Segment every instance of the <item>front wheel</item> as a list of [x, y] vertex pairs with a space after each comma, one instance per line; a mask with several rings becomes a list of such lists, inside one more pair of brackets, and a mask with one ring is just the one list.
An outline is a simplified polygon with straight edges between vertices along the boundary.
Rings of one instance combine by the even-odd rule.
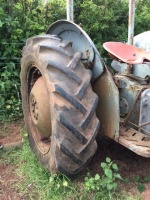
[[38, 158], [51, 173], [55, 173], [60, 172], [69, 176], [79, 173], [87, 164], [90, 161], [96, 150], [97, 146], [95, 139], [99, 129], [99, 122], [95, 114], [95, 112], [98, 102], [98, 96], [92, 91], [90, 83], [92, 74], [90, 70], [86, 70], [80, 60], [81, 56], [80, 53], [74, 53], [70, 42], [64, 41], [56, 37], [49, 35], [43, 35], [30, 38], [27, 40], [26, 45], [23, 50], [23, 56], [21, 60], [21, 89], [23, 109], [24, 117], [27, 130], [29, 134], [29, 140], [31, 148]]

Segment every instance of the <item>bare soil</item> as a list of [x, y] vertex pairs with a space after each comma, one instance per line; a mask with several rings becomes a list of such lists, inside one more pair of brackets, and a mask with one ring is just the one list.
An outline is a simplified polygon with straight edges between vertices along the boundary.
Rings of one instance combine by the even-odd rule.
[[[2, 162], [4, 161], [0, 162], [0, 199], [3, 200], [21, 200], [21, 194], [18, 193], [16, 188], [13, 186], [20, 181], [20, 177], [16, 174], [15, 169], [16, 171], [17, 166], [13, 164], [7, 164]], [[11, 150], [13, 147], [20, 146], [23, 142], [20, 132], [20, 128], [23, 123], [23, 121], [16, 121], [18, 122], [3, 124], [4, 123], [0, 123], [0, 156], [3, 152], [3, 150]], [[1, 160], [1, 156], [0, 158]]]
[[[109, 157], [117, 163], [119, 168], [119, 172], [123, 178], [129, 178], [129, 184], [120, 184], [120, 189], [125, 190], [128, 195], [140, 195], [140, 193], [138, 192], [136, 183], [133, 180], [135, 176], [140, 176], [141, 181], [144, 176], [150, 176], [150, 159], [139, 156], [127, 149], [121, 145], [107, 138], [101, 138], [98, 142], [98, 149], [89, 166], [85, 171], [86, 172], [87, 170], [94, 174], [98, 173], [102, 174], [102, 170], [99, 164], [104, 161], [106, 157]], [[23, 200], [24, 198], [18, 192], [16, 187], [14, 187], [14, 184], [21, 181], [19, 176], [15, 172], [17, 166], [13, 164], [5, 164], [1, 161], [0, 168], [0, 200]], [[0, 146], [10, 147], [17, 144], [22, 142], [22, 138], [20, 134], [20, 126], [24, 123], [20, 120], [19, 122], [8, 124], [4, 126], [4, 124], [0, 124]], [[150, 182], [145, 184], [145, 191], [141, 195], [143, 200], [150, 200]], [[4, 151], [0, 149], [1, 153]]]
[[21, 120], [22, 121], [18, 121], [14, 123], [10, 123], [4, 124], [5, 123], [0, 123], [0, 148], [3, 149], [8, 149], [13, 147], [18, 146], [22, 144], [23, 140], [21, 136], [20, 131], [21, 125], [23, 125], [23, 121]]
[[19, 177], [15, 172], [16, 166], [11, 164], [8, 165], [2, 164], [1, 163], [0, 168], [0, 198], [2, 200], [21, 200], [21, 196], [17, 191], [17, 190], [14, 186], [18, 181], [19, 183]]

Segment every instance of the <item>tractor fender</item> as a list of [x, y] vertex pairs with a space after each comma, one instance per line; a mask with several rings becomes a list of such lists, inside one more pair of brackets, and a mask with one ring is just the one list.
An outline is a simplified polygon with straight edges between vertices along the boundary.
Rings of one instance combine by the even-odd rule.
[[94, 80], [100, 76], [103, 72], [104, 70], [104, 66], [103, 61], [96, 47], [90, 38], [84, 30], [78, 25], [72, 22], [65, 20], [59, 20], [52, 24], [48, 29], [46, 33], [47, 34], [55, 35], [60, 38], [66, 41], [66, 42], [69, 41], [72, 43], [72, 47], [75, 52], [80, 52], [82, 56], [81, 59], [82, 63], [84, 64], [86, 68], [88, 68], [92, 70], [92, 80]]
[[119, 124], [120, 120], [119, 99], [119, 92], [117, 87], [113, 79], [113, 76], [105, 66], [105, 68], [104, 73], [92, 83], [92, 87], [94, 92], [98, 95], [99, 101], [97, 108], [97, 113], [96, 111], [97, 116], [101, 123], [99, 134], [103, 134], [113, 139], [117, 140], [117, 139], [119, 136]]

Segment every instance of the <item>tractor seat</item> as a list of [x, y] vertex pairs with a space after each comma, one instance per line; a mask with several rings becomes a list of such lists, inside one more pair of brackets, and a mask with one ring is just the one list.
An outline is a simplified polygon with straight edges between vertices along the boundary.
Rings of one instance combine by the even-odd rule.
[[115, 59], [120, 60], [126, 63], [131, 64], [140, 64], [144, 62], [144, 60], [149, 61], [150, 61], [150, 53], [145, 52], [144, 50], [136, 47], [132, 45], [124, 44], [126, 43], [116, 42], [107, 42], [103, 44], [103, 47], [109, 52], [111, 57]]

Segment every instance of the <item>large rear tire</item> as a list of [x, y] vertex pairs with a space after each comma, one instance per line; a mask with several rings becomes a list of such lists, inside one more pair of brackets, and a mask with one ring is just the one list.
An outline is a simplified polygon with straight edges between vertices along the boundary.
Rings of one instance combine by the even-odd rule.
[[24, 117], [26, 126], [29, 136], [30, 146], [44, 166], [48, 168], [51, 173], [55, 173], [60, 172], [69, 176], [79, 173], [87, 164], [90, 161], [96, 150], [97, 146], [95, 139], [99, 129], [99, 122], [95, 114], [95, 112], [98, 102], [98, 96], [92, 91], [90, 83], [92, 74], [90, 70], [86, 70], [80, 60], [81, 56], [80, 53], [74, 53], [70, 42], [64, 41], [54, 36], [48, 35], [43, 35], [30, 38], [27, 40], [26, 45], [23, 50], [23, 56], [21, 60], [21, 89]]

